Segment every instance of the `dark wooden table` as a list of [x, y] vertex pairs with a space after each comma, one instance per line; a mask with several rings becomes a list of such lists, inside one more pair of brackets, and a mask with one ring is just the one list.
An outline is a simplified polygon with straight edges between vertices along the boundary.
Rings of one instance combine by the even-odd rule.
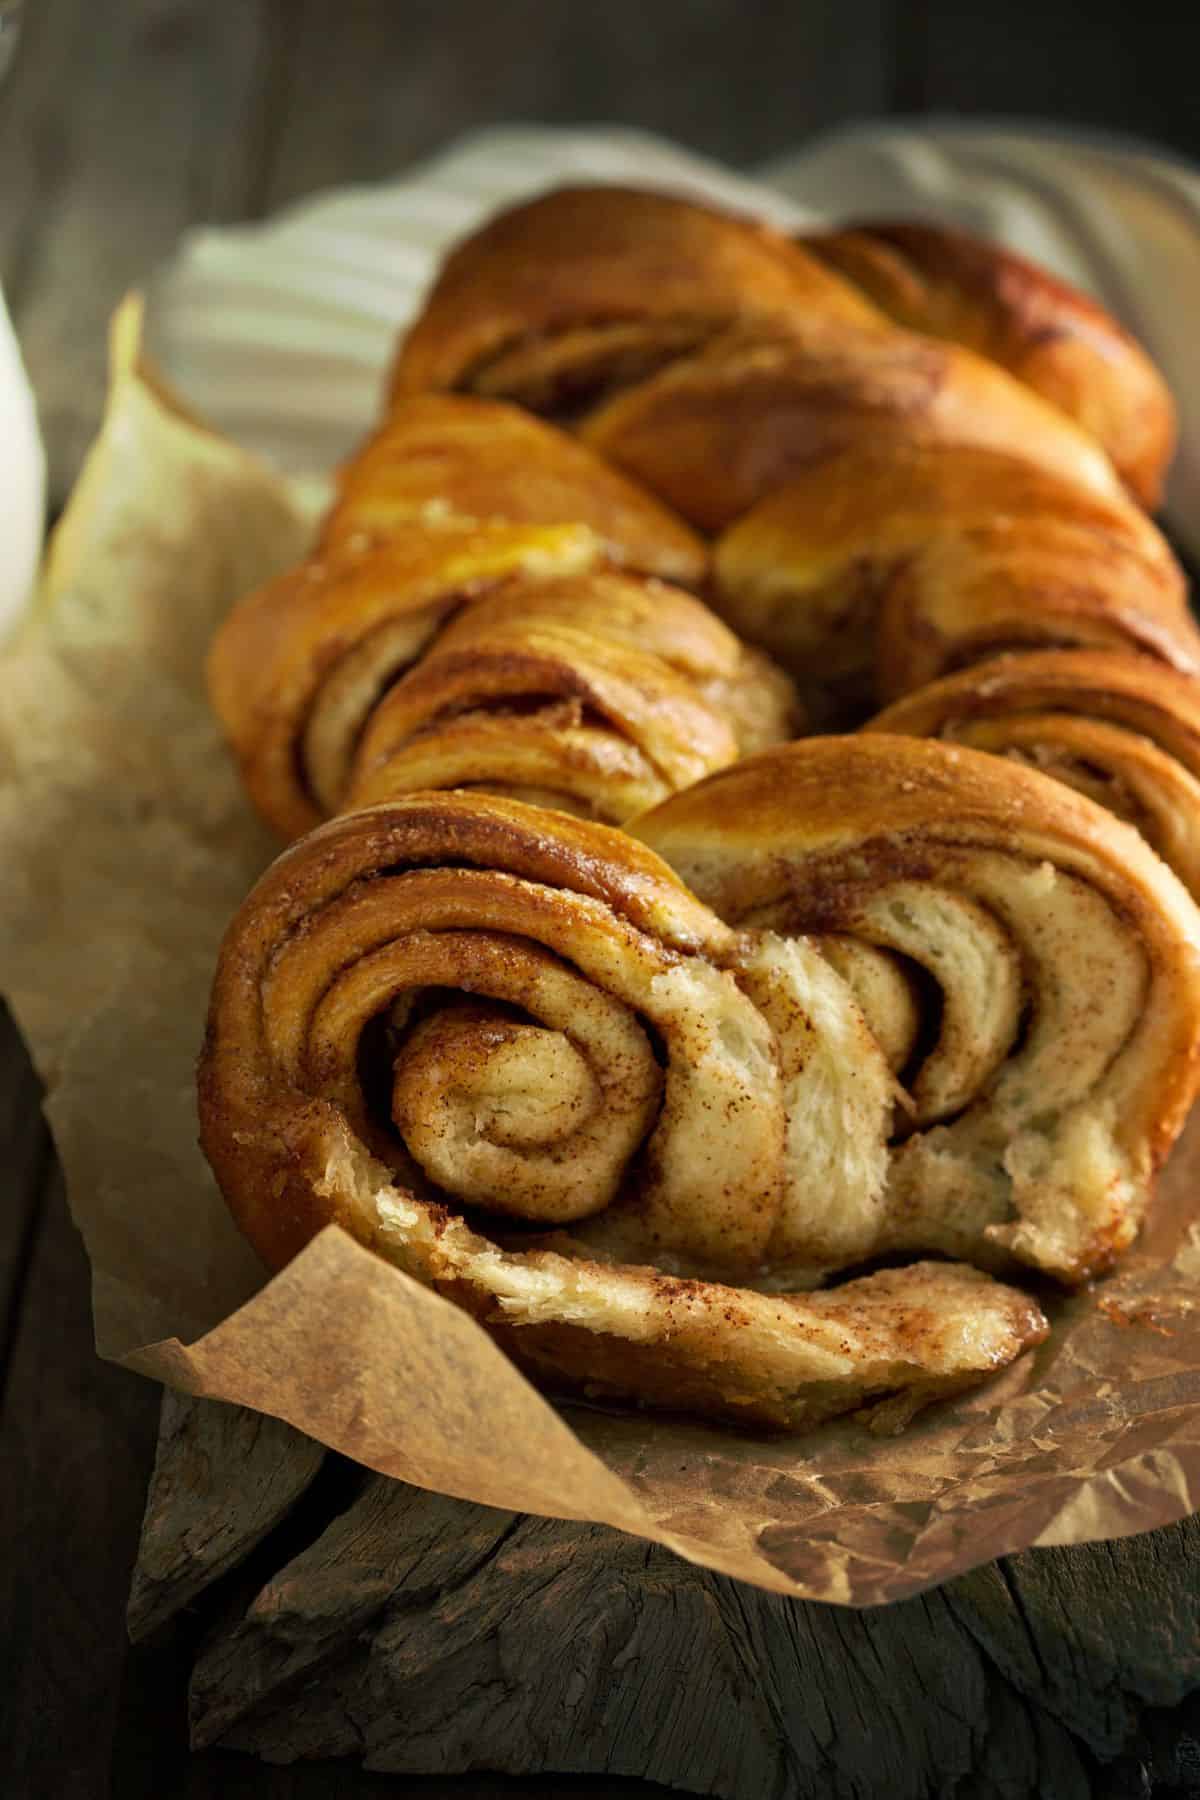
[[[616, 122], [645, 127], [746, 167], [838, 122], [890, 112], [994, 113], [1122, 128], [1200, 156], [1194, 61], [1160, 9], [1137, 9], [1123, 0], [1042, 0], [1033, 8], [985, 0], [375, 0], [27, 0], [24, 36], [0, 106], [0, 273], [39, 396], [57, 505], [94, 428], [102, 395], [105, 323], [116, 298], [163, 259], [188, 223], [254, 218], [322, 185], [387, 177], [467, 129], [499, 121]], [[252, 1794], [287, 1800], [394, 1792], [402, 1785], [336, 1765], [273, 1771], [229, 1754], [186, 1755], [183, 1720], [184, 1669], [170, 1651], [127, 1652], [122, 1612], [155, 1439], [158, 1393], [94, 1359], [85, 1257], [69, 1219], [25, 1055], [6, 1017], [0, 1024], [0, 1139], [5, 1199], [0, 1211], [0, 1339], [3, 1373], [0, 1461], [0, 1792], [7, 1800]], [[1135, 1751], [1099, 1779], [1098, 1793], [1167, 1797], [1200, 1792], [1194, 1703], [1148, 1722]], [[482, 1800], [532, 1791], [528, 1780], [403, 1780], [404, 1793]], [[546, 1798], [651, 1793], [643, 1784], [550, 1779], [536, 1788]]]

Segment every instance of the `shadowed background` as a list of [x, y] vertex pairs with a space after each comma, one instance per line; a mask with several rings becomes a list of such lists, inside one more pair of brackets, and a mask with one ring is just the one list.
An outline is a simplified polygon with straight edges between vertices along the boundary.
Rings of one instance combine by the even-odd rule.
[[163, 259], [188, 223], [254, 219], [325, 185], [388, 178], [468, 129], [499, 121], [624, 124], [653, 130], [740, 166], [751, 166], [839, 123], [888, 114], [1010, 115], [1123, 129], [1200, 156], [1193, 59], [1129, 0], [1045, 0], [1017, 6], [993, 0], [581, 0], [93, 0], [25, 0], [23, 35], [0, 105], [0, 274], [41, 403], [57, 500], [91, 432], [102, 390], [104, 324], [117, 297]]
[[[1200, 158], [1194, 59], [1162, 23], [1166, 11], [1117, 0], [967, 0], [465, 0], [26, 0], [21, 41], [0, 98], [0, 274], [39, 400], [50, 461], [52, 502], [59, 506], [95, 426], [103, 393], [105, 326], [116, 299], [160, 264], [188, 224], [255, 219], [323, 186], [388, 178], [465, 131], [500, 121], [625, 124], [657, 132], [746, 168], [834, 126], [885, 114], [997, 115], [1126, 131]], [[402, 1785], [336, 1768], [273, 1772], [216, 1753], [189, 1760], [183, 1749], [183, 1667], [125, 1648], [123, 1606], [155, 1437], [157, 1391], [93, 1359], [84, 1256], [67, 1217], [27, 1062], [6, 1020], [0, 1020], [0, 1348], [4, 1369], [0, 1458], [0, 1794], [83, 1797], [270, 1795], [272, 1800], [399, 1792]], [[1191, 1708], [1151, 1723], [1144, 1743], [1096, 1792], [1166, 1796], [1187, 1792]], [[530, 1792], [530, 1783], [483, 1778], [403, 1782], [404, 1794], [473, 1800]], [[551, 1780], [537, 1789], [548, 1799], [650, 1792], [628, 1784]]]

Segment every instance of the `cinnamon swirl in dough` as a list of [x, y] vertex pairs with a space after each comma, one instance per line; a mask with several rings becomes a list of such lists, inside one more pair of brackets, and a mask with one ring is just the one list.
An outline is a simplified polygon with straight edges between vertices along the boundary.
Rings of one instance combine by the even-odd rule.
[[1085, 793], [1132, 824], [1184, 882], [1195, 899], [1200, 897], [1200, 682], [1147, 657], [1096, 651], [1050, 651], [994, 658], [917, 690], [870, 721], [867, 730], [943, 738], [1024, 762]]
[[218, 634], [209, 659], [209, 690], [258, 811], [283, 837], [296, 836], [347, 804], [419, 787], [479, 786], [616, 822], [752, 748], [779, 741], [800, 727], [793, 686], [760, 652], [746, 649], [702, 602], [661, 577], [670, 573], [699, 585], [706, 553], [683, 524], [568, 437], [505, 406], [449, 395], [412, 400], [346, 467], [318, 549], [307, 561], [240, 601]]
[[792, 713], [791, 687], [763, 659], [743, 651], [723, 625], [691, 597], [663, 584], [598, 572], [588, 578], [503, 587], [464, 611], [420, 661], [378, 704], [361, 736], [346, 805], [356, 806], [421, 788], [486, 788], [617, 823], [749, 751], [787, 736]]
[[[821, 738], [763, 753], [669, 800], [631, 826], [728, 922], [794, 936], [835, 932], [896, 958], [928, 1008], [900, 1077], [905, 1092], [879, 1193], [857, 1180], [846, 1183], [836, 1210], [839, 1240], [799, 1202], [792, 1219], [786, 1261], [933, 1249], [1002, 1270], [1016, 1260], [1075, 1284], [1106, 1268], [1134, 1240], [1158, 1174], [1200, 1086], [1200, 914], [1179, 882], [1133, 831], [1081, 795], [1026, 767], [959, 746], [872, 734], [853, 738]], [[860, 990], [867, 1018], [892, 1009], [885, 990]], [[842, 1079], [852, 1081], [862, 1063], [846, 1062]], [[802, 1131], [790, 1167], [802, 1169]], [[911, 991], [899, 1026], [907, 1032]]]
[[[657, 858], [624, 833], [503, 798], [426, 793], [343, 816], [286, 851], [245, 902], [222, 947], [200, 1077], [202, 1142], [237, 1220], [268, 1262], [278, 1267], [332, 1221], [472, 1313], [522, 1362], [557, 1381], [585, 1389], [795, 1428], [889, 1395], [913, 1405], [981, 1378], [1045, 1335], [1033, 1301], [971, 1269], [933, 1263], [867, 1276], [825, 1293], [772, 1292], [776, 1246], [791, 1243], [788, 1110], [801, 1090], [810, 1096], [814, 1125], [837, 1111], [821, 1088], [840, 1079], [843, 1051], [874, 1054], [882, 1069], [859, 1117], [880, 1136], [892, 1081], [841, 978], [804, 944], [740, 937], [688, 893]], [[809, 1191], [820, 1201], [828, 1148], [815, 1139]], [[801, 1050], [804, 1007], [815, 1043]]]

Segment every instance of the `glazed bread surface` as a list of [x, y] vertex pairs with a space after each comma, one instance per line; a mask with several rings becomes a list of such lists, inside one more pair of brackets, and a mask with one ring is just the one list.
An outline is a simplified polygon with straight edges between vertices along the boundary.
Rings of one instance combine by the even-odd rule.
[[527, 795], [615, 823], [750, 748], [789, 737], [802, 723], [791, 683], [759, 652], [747, 649], [700, 600], [662, 577], [671, 574], [702, 587], [708, 558], [695, 534], [569, 437], [504, 405], [453, 396], [428, 396], [407, 403], [346, 467], [316, 550], [303, 563], [239, 601], [214, 640], [208, 667], [210, 693], [257, 809], [283, 837], [295, 837], [362, 795], [378, 796], [384, 767], [397, 793], [419, 786], [475, 786]]
[[785, 663], [817, 723], [837, 728], [923, 681], [1017, 643], [1139, 648], [1178, 667], [1200, 667], [1200, 647], [1174, 556], [1136, 502], [1156, 497], [1173, 441], [1173, 411], [1160, 377], [1128, 335], [1089, 300], [1005, 254], [947, 233], [829, 234], [803, 242], [681, 199], [610, 188], [573, 188], [542, 195], [493, 220], [453, 252], [395, 360], [390, 389], [396, 406], [430, 388], [502, 399], [555, 422], [713, 543], [712, 601], [738, 633]]
[[862, 223], [801, 239], [809, 253], [850, 281], [886, 314], [908, 328], [964, 343], [1003, 367], [1073, 419], [1104, 447], [1135, 499], [1153, 509], [1161, 499], [1164, 473], [1176, 445], [1175, 409], [1164, 379], [1137, 342], [1100, 305], [1031, 261], [1003, 247], [943, 226], [904, 220]]

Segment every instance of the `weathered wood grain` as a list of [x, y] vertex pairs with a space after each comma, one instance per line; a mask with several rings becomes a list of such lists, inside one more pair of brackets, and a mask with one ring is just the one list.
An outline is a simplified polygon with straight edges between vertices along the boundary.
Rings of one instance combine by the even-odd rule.
[[0, 1793], [9, 1796], [60, 1796], [87, 1800], [107, 1792], [108, 1764], [119, 1693], [123, 1645], [123, 1603], [137, 1538], [137, 1521], [154, 1440], [158, 1398], [150, 1384], [98, 1361], [92, 1344], [87, 1264], [55, 1171], [38, 1200], [39, 1216], [8, 1363], [0, 1423], [0, 1739]]
[[[128, 1606], [128, 1627], [134, 1642], [151, 1635], [208, 1586], [241, 1561], [286, 1516], [313, 1481], [324, 1460], [324, 1449], [278, 1420], [212, 1401], [200, 1407], [169, 1391], [164, 1396], [155, 1466], [148, 1492], [137, 1561]], [[226, 1482], [211, 1480], [213, 1470], [227, 1474], [239, 1471], [234, 1505]]]
[[8, 1009], [0, 999], [0, 1372], [6, 1367], [16, 1331], [22, 1293], [33, 1247], [38, 1213], [38, 1200], [50, 1152], [47, 1129], [40, 1109], [41, 1089]]
[[253, 208], [262, 155], [259, 103], [263, 42], [260, 0], [95, 0], [41, 0], [27, 9], [20, 47], [0, 104], [0, 270], [37, 397], [48, 452], [52, 500], [61, 501], [96, 427], [104, 395], [107, 320], [123, 292], [147, 278], [174, 247], [181, 231], [195, 221], [243, 216]]
[[885, 53], [890, 0], [840, 0], [839, 4], [774, 5], [748, 9], [742, 0], [612, 0], [602, 6], [547, 0], [508, 0], [500, 7], [469, 0], [411, 0], [401, 9], [368, 0], [275, 0], [277, 16], [285, 18], [288, 74], [265, 200], [275, 206], [331, 180], [376, 180], [396, 174], [410, 159], [444, 147], [453, 135], [499, 122], [625, 125], [663, 134], [742, 166], [764, 159], [836, 121], [882, 110], [888, 101]]
[[[415, 1605], [432, 1603], [448, 1589], [458, 1588], [491, 1559], [522, 1521], [516, 1516], [481, 1507], [429, 1506], [430, 1496], [380, 1477], [370, 1477], [347, 1510], [335, 1516], [314, 1543], [272, 1577], [252, 1598], [248, 1607], [216, 1634], [199, 1659], [191, 1686], [192, 1742], [202, 1748], [229, 1738], [243, 1719], [295, 1692], [325, 1696], [324, 1675], [339, 1659], [354, 1658], [397, 1595], [412, 1596]], [[361, 1748], [348, 1713], [338, 1726], [339, 1750], [317, 1754], [346, 1754]], [[317, 1706], [327, 1716], [328, 1703]]]
[[[984, 1568], [911, 1602], [860, 1612], [803, 1604], [748, 1589], [611, 1530], [497, 1513], [355, 1471], [330, 1457], [323, 1492], [310, 1485], [302, 1541], [269, 1539], [244, 1573], [197, 1613], [205, 1623], [189, 1687], [192, 1744], [246, 1750], [271, 1762], [354, 1757], [368, 1770], [415, 1776], [493, 1768], [521, 1776], [544, 1771], [640, 1778], [729, 1800], [771, 1795], [863, 1800], [885, 1790], [895, 1800], [962, 1791], [982, 1800], [1084, 1800], [1091, 1793], [1147, 1792], [1140, 1771], [1158, 1766], [1165, 1781], [1187, 1767], [1187, 1729], [1170, 1730], [1166, 1712], [1200, 1691], [1200, 1588], [1191, 1571], [1200, 1547], [1200, 1519], [1122, 1543], [1033, 1552]], [[254, 1506], [241, 1481], [232, 1431], [211, 1436], [217, 1456], [190, 1460], [180, 1414], [212, 1403], [173, 1401], [159, 1456], [181, 1525], [225, 1494], [235, 1537]], [[156, 1516], [158, 1553], [172, 1525], [170, 1507]], [[281, 1447], [306, 1468], [302, 1438]]]

